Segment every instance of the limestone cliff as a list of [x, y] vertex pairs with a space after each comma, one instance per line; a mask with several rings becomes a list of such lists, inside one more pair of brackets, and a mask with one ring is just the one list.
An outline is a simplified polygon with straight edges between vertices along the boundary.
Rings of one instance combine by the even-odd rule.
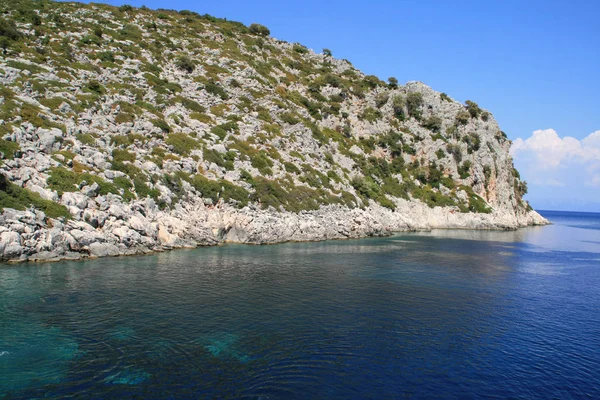
[[39, 260], [139, 253], [176, 247], [225, 242], [262, 243], [380, 235], [399, 230], [444, 228], [509, 229], [546, 222], [521, 198], [526, 191], [509, 155], [510, 143], [490, 113], [471, 101], [463, 105], [417, 81], [401, 85], [393, 78], [387, 83], [354, 69], [348, 61], [269, 37], [267, 27], [233, 22], [191, 12], [42, 1], [17, 1], [0, 5], [4, 14], [0, 23], [0, 126], [2, 161], [0, 168], [0, 258], [7, 260]]

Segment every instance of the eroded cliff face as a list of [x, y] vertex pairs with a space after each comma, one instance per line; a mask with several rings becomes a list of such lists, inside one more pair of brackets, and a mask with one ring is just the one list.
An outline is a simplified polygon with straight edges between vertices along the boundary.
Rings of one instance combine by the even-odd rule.
[[0, 149], [3, 155], [0, 184], [0, 258], [7, 260], [39, 260], [140, 253], [177, 247], [226, 242], [257, 243], [370, 236], [403, 230], [441, 228], [508, 229], [547, 222], [522, 200], [527, 185], [521, 181], [509, 155], [510, 143], [490, 113], [471, 102], [463, 105], [421, 83], [388, 84], [354, 69], [349, 62], [265, 36], [265, 31], [194, 13], [82, 4], [22, 1], [6, 6], [0, 32], [6, 51], [0, 59]]

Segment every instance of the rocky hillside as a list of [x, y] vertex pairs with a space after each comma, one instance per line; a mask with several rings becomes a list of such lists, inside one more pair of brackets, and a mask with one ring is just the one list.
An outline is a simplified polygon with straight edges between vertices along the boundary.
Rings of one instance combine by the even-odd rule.
[[417, 81], [401, 86], [394, 77], [385, 82], [356, 70], [349, 61], [336, 59], [327, 48], [318, 54], [300, 44], [275, 40], [265, 26], [242, 24], [192, 12], [43, 1], [0, 1], [0, 149], [2, 156], [0, 171], [0, 258], [7, 260], [39, 260], [139, 253], [176, 247], [225, 242], [262, 243], [378, 235], [393, 231], [444, 227], [505, 229], [546, 222], [522, 199], [526, 189], [508, 154], [510, 143], [490, 113], [469, 100], [465, 106]]

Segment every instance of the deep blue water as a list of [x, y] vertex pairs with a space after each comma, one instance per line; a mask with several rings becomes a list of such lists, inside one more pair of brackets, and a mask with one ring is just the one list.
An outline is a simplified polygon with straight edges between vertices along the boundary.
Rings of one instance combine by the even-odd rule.
[[0, 398], [236, 398], [259, 399], [450, 398], [600, 398], [600, 214], [543, 212], [555, 225], [508, 232], [470, 231], [438, 231], [359, 240], [256, 246], [232, 245], [176, 251], [148, 256], [57, 263], [0, 266]]

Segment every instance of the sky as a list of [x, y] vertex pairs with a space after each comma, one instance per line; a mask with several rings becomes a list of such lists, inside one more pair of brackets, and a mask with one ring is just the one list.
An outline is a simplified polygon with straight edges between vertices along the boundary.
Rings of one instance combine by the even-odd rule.
[[459, 101], [471, 100], [493, 113], [501, 128], [514, 143], [511, 152], [523, 179], [528, 182], [529, 193], [526, 197], [534, 208], [600, 212], [600, 23], [600, 1], [507, 0], [487, 1], [476, 0], [346, 1], [332, 0], [274, 1], [111, 0], [103, 2], [115, 5], [128, 4], [153, 8], [186, 9], [248, 24], [256, 22], [268, 26], [273, 37], [291, 42], [299, 42], [318, 52], [325, 48], [330, 49], [335, 57], [349, 59], [359, 70], [385, 79], [393, 75], [402, 83], [414, 80], [421, 81]]

